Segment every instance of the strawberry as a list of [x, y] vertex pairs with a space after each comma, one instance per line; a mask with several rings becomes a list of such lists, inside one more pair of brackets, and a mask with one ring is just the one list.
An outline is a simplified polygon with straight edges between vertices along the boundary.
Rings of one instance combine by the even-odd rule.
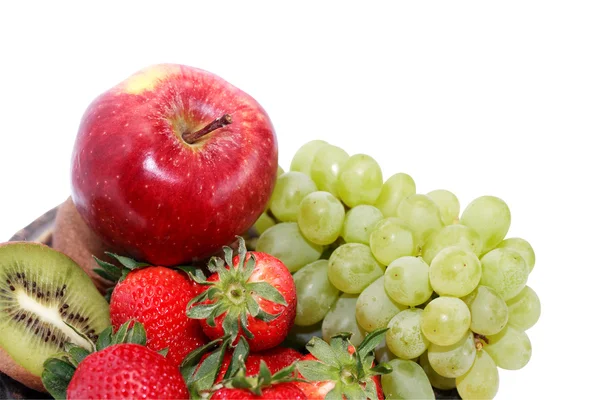
[[379, 329], [369, 334], [356, 350], [349, 342], [350, 334], [343, 333], [333, 337], [330, 345], [318, 337], [313, 337], [306, 346], [311, 354], [306, 355], [297, 365], [302, 377], [310, 382], [295, 382], [295, 384], [305, 393], [308, 399], [313, 400], [329, 398], [346, 399], [352, 399], [359, 398], [372, 400], [384, 398], [379, 377], [380, 374], [392, 372], [387, 364], [374, 365], [373, 351], [383, 338], [387, 329]]
[[293, 383], [279, 383], [281, 384], [276, 384], [262, 390], [262, 395], [257, 395], [246, 389], [223, 388], [218, 390], [212, 395], [211, 400], [251, 400], [260, 399], [283, 400], [302, 400], [307, 399], [306, 395]]
[[178, 365], [189, 352], [207, 342], [206, 338], [198, 320], [188, 318], [186, 314], [187, 303], [201, 292], [203, 288], [188, 277], [183, 271], [159, 266], [148, 266], [135, 268], [125, 276], [115, 287], [112, 293], [110, 304], [110, 315], [113, 327], [117, 328], [129, 320], [136, 320], [144, 326], [147, 332], [147, 347], [157, 352], [168, 347], [167, 358]]
[[259, 252], [246, 252], [244, 241], [239, 237], [239, 255], [233, 258], [233, 250], [227, 246], [223, 248], [226, 264], [222, 259], [213, 257], [208, 265], [213, 274], [206, 280], [197, 282], [206, 286], [206, 290], [190, 302], [187, 314], [191, 318], [199, 319], [205, 334], [212, 340], [229, 335], [235, 345], [241, 335], [247, 339], [251, 351], [265, 350], [279, 345], [292, 327], [296, 312], [297, 298], [293, 278], [286, 266], [278, 259], [268, 254]]
[[108, 328], [100, 334], [97, 343], [88, 342], [93, 352], [66, 342], [65, 352], [45, 360], [42, 376], [43, 385], [53, 397], [59, 399], [141, 398], [189, 399], [189, 392], [183, 377], [177, 365], [157, 352], [149, 349], [144, 345], [147, 339], [145, 330], [139, 322], [127, 321], [114, 334], [112, 328]]
[[275, 373], [271, 373], [265, 361], [261, 361], [257, 373], [253, 376], [249, 376], [243, 363], [232, 378], [224, 381], [224, 387], [217, 390], [210, 396], [211, 400], [239, 399], [270, 399], [293, 400], [306, 400], [306, 395], [293, 382], [298, 380], [293, 374], [295, 370], [295, 365], [290, 365], [281, 369]]
[[303, 358], [303, 354], [293, 349], [284, 347], [277, 347], [257, 353], [250, 353], [246, 361], [247, 374], [251, 376], [258, 374], [261, 361], [264, 361], [271, 373], [275, 373], [289, 366]]
[[153, 399], [180, 399], [189, 398], [189, 394], [182, 376], [176, 364], [144, 346], [126, 343], [110, 346], [103, 350], [87, 356], [78, 366], [67, 388], [67, 399], [131, 398], [136, 399], [148, 398]]

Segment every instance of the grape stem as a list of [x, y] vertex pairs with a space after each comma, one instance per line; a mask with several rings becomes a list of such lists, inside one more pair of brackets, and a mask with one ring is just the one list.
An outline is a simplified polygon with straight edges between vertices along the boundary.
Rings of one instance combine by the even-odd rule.
[[201, 129], [197, 131], [191, 132], [186, 132], [182, 135], [182, 139], [189, 144], [193, 144], [197, 142], [200, 138], [209, 133], [215, 130], [223, 127], [232, 123], [232, 118], [230, 114], [226, 114], [216, 119]]
[[489, 340], [486, 336], [475, 333], [474, 334], [475, 344], [476, 348], [478, 351], [483, 349], [484, 345], [484, 343], [487, 344], [489, 344]]

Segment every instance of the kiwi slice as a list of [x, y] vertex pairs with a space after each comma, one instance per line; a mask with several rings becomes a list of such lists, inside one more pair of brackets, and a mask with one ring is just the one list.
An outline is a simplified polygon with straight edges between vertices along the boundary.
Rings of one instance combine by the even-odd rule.
[[64, 350], [65, 343], [70, 342], [91, 350], [91, 343], [80, 335], [79, 332], [95, 343], [100, 332], [110, 326], [109, 305], [83, 270], [69, 257], [42, 244], [27, 242], [12, 242], [0, 245], [0, 347], [18, 364], [35, 376], [41, 376], [44, 362], [47, 358]]

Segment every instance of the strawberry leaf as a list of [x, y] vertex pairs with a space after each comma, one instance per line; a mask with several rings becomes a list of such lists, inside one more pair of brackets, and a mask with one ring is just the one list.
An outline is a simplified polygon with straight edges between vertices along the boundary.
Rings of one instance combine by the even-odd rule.
[[[344, 396], [348, 399], [357, 400], [367, 400], [367, 396], [363, 388], [357, 383], [352, 384], [347, 384], [343, 386], [343, 392]], [[371, 399], [376, 400], [377, 397]]]
[[177, 269], [181, 270], [187, 274], [192, 280], [198, 283], [202, 283], [206, 281], [206, 277], [204, 274], [200, 269], [193, 266], [178, 266]]
[[250, 290], [255, 294], [264, 299], [282, 305], [287, 306], [287, 303], [284, 298], [280, 291], [270, 284], [270, 283], [262, 281], [263, 282], [252, 282], [248, 283], [246, 287]]
[[120, 279], [122, 274], [121, 269], [114, 265], [110, 263], [104, 261], [94, 256], [92, 256], [95, 261], [101, 268], [94, 269], [94, 273], [95, 272], [103, 278], [112, 282], [116, 282]]
[[379, 399], [378, 398], [377, 389], [375, 383], [372, 379], [369, 379], [364, 389], [364, 391], [368, 399], [375, 400]]
[[240, 323], [242, 330], [244, 334], [248, 339], [252, 339], [254, 338], [254, 334], [248, 329], [248, 318], [247, 313], [243, 312], [242, 312], [240, 316]]
[[237, 374], [239, 370], [243, 367], [247, 359], [249, 352], [250, 352], [248, 343], [246, 339], [241, 335], [240, 339], [233, 352], [231, 361], [229, 366], [224, 376], [224, 380], [228, 379], [233, 376]]
[[130, 329], [128, 329], [127, 334], [125, 338], [125, 343], [133, 343], [145, 346], [147, 342], [146, 333], [144, 328], [142, 324], [136, 321]]
[[[180, 367], [180, 370], [193, 398], [198, 396], [195, 395], [203, 391], [209, 390], [213, 386], [223, 361], [225, 352], [229, 345], [230, 341], [230, 337], [225, 337], [213, 341], [203, 346], [192, 351], [183, 361]], [[208, 354], [205, 358], [203, 357]]]
[[193, 307], [188, 310], [186, 314], [189, 318], [200, 319], [205, 319], [209, 317], [213, 311], [213, 310], [217, 308], [219, 303], [210, 303], [208, 304], [200, 304]]
[[233, 266], [233, 251], [230, 247], [226, 246], [225, 246], [222, 248], [224, 253], [224, 258], [227, 265]]
[[83, 348], [75, 345], [71, 343], [65, 343], [65, 349], [68, 355], [70, 361], [76, 368], [80, 362], [91, 353], [89, 351]]
[[331, 365], [328, 365], [322, 362], [309, 360], [311, 361], [301, 361], [297, 363], [297, 367], [300, 373], [303, 377], [309, 381], [317, 381], [330, 380], [337, 381], [339, 378], [339, 369]]
[[256, 314], [256, 318], [261, 320], [265, 322], [269, 322], [277, 318], [281, 313], [273, 314], [265, 312], [263, 309], [259, 309], [259, 311], [257, 315]]
[[225, 334], [231, 336], [235, 340], [239, 333], [239, 314], [234, 313], [232, 310], [228, 312], [223, 320], [222, 326]]
[[102, 350], [111, 345], [112, 327], [108, 327], [110, 328], [107, 328], [101, 332], [96, 343], [96, 347], [97, 351], [98, 351]]
[[378, 346], [385, 337], [386, 331], [387, 333], [388, 328], [380, 328], [373, 331], [367, 335], [358, 347], [357, 351], [363, 359]]
[[248, 280], [254, 271], [256, 260], [254, 254], [252, 254], [245, 264], [245, 268], [243, 270], [241, 278], [244, 281], [248, 281]]
[[167, 347], [162, 349], [156, 352], [160, 354], [164, 357], [166, 357], [167, 356], [169, 351], [169, 347]]
[[66, 361], [56, 358], [50, 358], [44, 362], [44, 369], [41, 376], [42, 382], [47, 391], [56, 399], [66, 399], [66, 391], [69, 383], [75, 371], [75, 367]]
[[128, 257], [122, 256], [110, 252], [106, 252], [104, 253], [120, 262], [124, 267], [130, 270], [134, 270], [135, 269], [144, 267], [151, 266], [151, 264], [140, 262]]
[[251, 296], [249, 296], [247, 300], [247, 309], [250, 314], [252, 317], [256, 317], [259, 313], [260, 311], [260, 307], [256, 300]]
[[[317, 337], [314, 337], [307, 343], [306, 347], [309, 352], [320, 361], [330, 366], [340, 367], [341, 365], [335, 353], [330, 345], [322, 339]], [[347, 352], [347, 348], [345, 351]]]
[[388, 363], [380, 363], [370, 369], [370, 370], [373, 374], [374, 375], [381, 375], [390, 373], [394, 370], [393, 369]]

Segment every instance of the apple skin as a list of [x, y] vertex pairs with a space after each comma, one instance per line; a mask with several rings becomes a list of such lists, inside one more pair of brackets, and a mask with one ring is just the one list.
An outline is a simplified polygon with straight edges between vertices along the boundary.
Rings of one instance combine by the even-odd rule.
[[[276, 180], [278, 164], [277, 139], [271, 122], [265, 111], [252, 97], [210, 72], [187, 66], [171, 64], [159, 64], [140, 71], [94, 100], [83, 115], [73, 151], [71, 173], [72, 197], [77, 210], [91, 229], [118, 252], [155, 265], [173, 266], [193, 262], [211, 255], [249, 229], [266, 207]], [[183, 134], [197, 131], [226, 114], [231, 115], [231, 124], [215, 129], [191, 145], [182, 139]]]

